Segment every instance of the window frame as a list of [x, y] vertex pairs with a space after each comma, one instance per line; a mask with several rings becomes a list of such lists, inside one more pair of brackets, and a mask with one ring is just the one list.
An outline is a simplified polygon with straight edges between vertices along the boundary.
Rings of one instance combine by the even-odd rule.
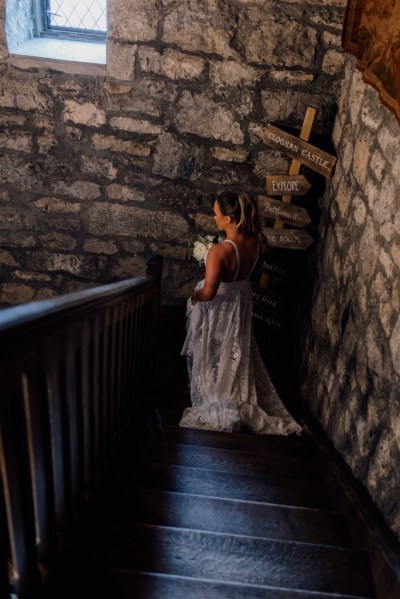
[[45, 37], [81, 41], [87, 41], [97, 43], [105, 43], [107, 38], [107, 32], [102, 32], [82, 29], [78, 29], [62, 27], [48, 27], [48, 14], [49, 0], [33, 0], [33, 11], [34, 33], [34, 37]]

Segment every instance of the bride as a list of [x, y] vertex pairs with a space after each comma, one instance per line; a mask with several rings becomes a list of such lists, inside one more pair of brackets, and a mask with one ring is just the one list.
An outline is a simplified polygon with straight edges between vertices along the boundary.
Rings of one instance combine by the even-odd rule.
[[239, 431], [244, 427], [257, 434], [287, 435], [293, 433], [301, 434], [301, 428], [285, 408], [273, 385], [260, 355], [252, 329], [252, 290], [249, 278], [259, 258], [259, 241], [260, 227], [257, 207], [253, 198], [247, 193], [221, 192], [214, 203], [214, 218], [219, 231], [225, 231], [226, 239], [209, 250], [206, 260], [205, 279], [197, 284], [188, 302], [187, 313], [187, 334], [182, 351], [187, 357], [192, 407], [185, 409], [179, 426], [230, 432]]

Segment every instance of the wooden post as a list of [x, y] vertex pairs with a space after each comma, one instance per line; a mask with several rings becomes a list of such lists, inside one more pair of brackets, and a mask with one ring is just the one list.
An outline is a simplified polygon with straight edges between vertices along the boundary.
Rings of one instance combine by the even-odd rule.
[[[318, 113], [318, 109], [314, 107], [308, 106], [307, 108], [305, 117], [299, 137], [304, 141], [308, 141], [311, 135], [314, 124]], [[289, 171], [289, 176], [298, 176], [302, 165], [300, 161], [293, 159]], [[271, 276], [267, 273], [263, 273], [260, 278], [259, 285], [264, 288], [267, 287]], [[283, 228], [284, 224], [284, 221], [280, 219], [275, 219], [274, 228], [279, 229]], [[286, 195], [282, 197], [282, 202], [290, 203], [293, 196], [291, 195]]]

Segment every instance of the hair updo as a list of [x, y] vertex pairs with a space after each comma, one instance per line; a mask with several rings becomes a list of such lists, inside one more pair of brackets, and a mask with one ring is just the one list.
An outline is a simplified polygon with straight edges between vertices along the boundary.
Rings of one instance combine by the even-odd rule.
[[246, 235], [257, 235], [261, 232], [261, 228], [257, 205], [255, 201], [248, 192], [235, 192], [223, 191], [217, 195], [216, 201], [218, 202], [221, 213], [225, 216], [231, 216], [235, 223], [238, 231]]

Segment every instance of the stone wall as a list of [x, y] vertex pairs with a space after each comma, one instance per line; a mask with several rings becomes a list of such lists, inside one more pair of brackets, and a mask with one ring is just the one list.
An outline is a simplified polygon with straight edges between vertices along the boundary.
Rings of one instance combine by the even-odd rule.
[[341, 79], [343, 58], [339, 45], [345, 0], [262, 1], [258, 0], [109, 0], [109, 33], [106, 68], [89, 69], [82, 65], [18, 59], [6, 53], [4, 27], [5, 0], [0, 0], [0, 78], [0, 245], [1, 277], [0, 302], [4, 305], [44, 298], [75, 289], [134, 276], [143, 272], [145, 260], [152, 252], [165, 255], [164, 301], [174, 302], [186, 296], [197, 274], [196, 266], [187, 262], [187, 248], [197, 232], [214, 231], [209, 202], [217, 190], [227, 185], [248, 189], [256, 194], [264, 191], [264, 176], [268, 173], [287, 172], [288, 162], [282, 155], [268, 149], [262, 142], [262, 128], [271, 120], [299, 128], [308, 102], [320, 108], [318, 131], [330, 134], [334, 118], [338, 83]]
[[358, 479], [365, 484], [389, 524], [396, 533], [400, 534], [400, 480], [398, 471], [400, 460], [400, 144], [400, 127], [392, 113], [382, 106], [374, 89], [364, 84], [352, 58], [348, 58], [334, 134], [338, 155], [338, 163], [331, 192], [322, 204], [320, 235], [322, 242], [318, 245], [317, 276], [310, 318], [306, 325], [303, 343], [303, 396]]

